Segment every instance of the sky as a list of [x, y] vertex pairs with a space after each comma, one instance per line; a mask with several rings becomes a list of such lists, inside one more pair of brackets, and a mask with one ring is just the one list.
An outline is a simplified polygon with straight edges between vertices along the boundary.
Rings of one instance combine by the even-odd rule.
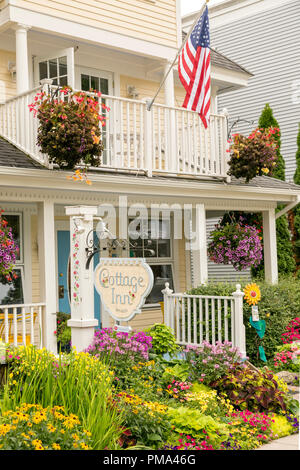
[[[200, 10], [200, 9], [204, 2], [204, 0], [181, 0], [181, 15], [183, 16], [187, 14], [195, 11]], [[226, 0], [209, 0], [209, 5], [218, 4], [216, 3], [221, 3]]]

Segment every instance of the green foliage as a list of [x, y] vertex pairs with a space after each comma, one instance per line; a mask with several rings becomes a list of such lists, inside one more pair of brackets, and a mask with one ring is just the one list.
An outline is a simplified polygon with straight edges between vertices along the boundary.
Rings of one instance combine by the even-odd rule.
[[165, 325], [166, 324], [161, 324], [157, 323], [144, 331], [152, 337], [152, 348], [151, 352], [160, 355], [167, 353], [171, 356], [175, 354], [179, 351], [179, 347], [177, 346], [174, 334], [171, 328]]
[[190, 373], [190, 369], [189, 365], [183, 362], [182, 363], [178, 363], [176, 364], [172, 367], [166, 367], [163, 374], [163, 379], [167, 382], [168, 382], [174, 378], [182, 381], [186, 381], [189, 377]]
[[138, 445], [150, 446], [155, 449], [159, 448], [169, 437], [171, 433], [171, 425], [167, 413], [167, 407], [157, 402], [149, 402], [134, 394], [130, 394], [125, 392], [118, 393], [117, 402], [117, 408], [121, 410], [124, 416], [124, 423], [127, 429], [130, 430], [130, 434]]
[[[281, 147], [281, 135], [280, 130], [275, 136], [277, 144], [277, 151], [276, 149], [277, 156], [277, 160], [276, 165], [271, 176], [284, 181], [285, 179], [285, 162], [282, 156], [280, 151]], [[266, 104], [263, 110], [259, 119], [258, 126], [260, 128], [267, 129], [271, 127], [279, 129], [279, 125], [277, 121], [273, 116], [273, 112], [269, 104]]]
[[69, 318], [70, 320], [70, 315], [61, 312], [57, 312], [57, 328], [55, 332], [56, 338], [57, 336], [58, 347], [62, 352], [64, 351], [68, 351], [70, 350], [71, 338], [71, 328], [67, 326], [67, 322]]
[[273, 414], [272, 419], [271, 429], [273, 433], [275, 438], [279, 438], [287, 436], [293, 433], [293, 428], [292, 426], [285, 416], [281, 415]]
[[299, 129], [297, 137], [297, 143], [296, 162], [296, 170], [294, 176], [294, 183], [300, 185], [300, 122], [299, 124]]
[[103, 449], [108, 446], [112, 449], [116, 448], [123, 415], [111, 406], [112, 382], [113, 376], [106, 365], [99, 360], [84, 353], [78, 353], [73, 352], [67, 355], [59, 355], [58, 358], [45, 349], [40, 350], [31, 345], [11, 350], [8, 355], [9, 365], [8, 382], [4, 387], [3, 399], [0, 403], [1, 411], [13, 410], [23, 403], [39, 404], [44, 407], [63, 406], [66, 413], [73, 413], [77, 415], [85, 429], [92, 433], [92, 449]]
[[272, 372], [268, 370], [255, 370], [247, 366], [242, 367], [238, 367], [232, 372], [230, 372], [210, 385], [214, 387], [221, 393], [225, 393], [233, 405], [241, 410], [260, 411], [286, 411], [285, 397], [285, 393], [280, 389], [277, 381], [275, 380]]
[[[278, 267], [278, 272], [281, 274], [288, 274], [294, 272], [295, 268], [295, 261], [293, 255], [293, 247], [291, 239], [291, 234], [289, 230], [288, 220], [286, 215], [283, 215], [276, 220], [277, 251]], [[279, 206], [277, 209], [278, 212], [282, 207]]]
[[190, 409], [182, 406], [177, 408], [169, 408], [168, 413], [171, 423], [175, 426], [174, 430], [178, 433], [189, 434], [196, 438], [203, 438], [203, 430], [209, 437], [210, 444], [216, 447], [229, 436], [229, 430], [226, 424], [220, 422], [208, 415], [203, 415], [198, 409]]
[[[300, 280], [296, 279], [292, 276], [281, 277], [277, 285], [271, 285], [263, 281], [257, 281], [261, 291], [262, 298], [258, 305], [260, 318], [266, 320], [266, 331], [262, 343], [268, 360], [272, 361], [278, 345], [282, 344], [281, 337], [290, 321], [294, 319], [300, 311]], [[248, 358], [253, 364], [262, 365], [258, 355], [258, 337], [256, 331], [251, 325], [249, 321], [251, 313], [251, 307], [244, 302], [244, 323], [246, 330], [246, 345]], [[224, 295], [231, 295], [236, 289], [235, 284], [229, 283], [216, 282], [206, 285], [202, 285], [188, 292], [192, 294], [221, 296]], [[243, 289], [246, 284], [244, 280], [241, 284]]]

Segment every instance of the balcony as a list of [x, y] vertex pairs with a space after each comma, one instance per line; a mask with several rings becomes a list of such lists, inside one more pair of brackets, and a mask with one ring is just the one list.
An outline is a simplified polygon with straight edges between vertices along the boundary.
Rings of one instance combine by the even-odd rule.
[[[158, 104], [154, 104], [149, 112], [146, 102], [108, 95], [102, 95], [99, 99], [110, 108], [105, 126], [102, 131], [103, 135], [104, 150], [101, 166], [95, 170], [100, 171], [112, 171], [145, 174], [149, 176], [160, 175], [227, 179], [227, 120], [225, 115], [211, 114], [209, 129], [205, 129], [197, 113], [181, 108]], [[36, 143], [37, 137], [38, 121], [29, 110], [28, 105], [33, 102], [34, 96], [43, 88], [39, 87], [10, 99], [0, 106], [0, 135], [39, 163], [51, 169], [46, 155], [41, 153]]]

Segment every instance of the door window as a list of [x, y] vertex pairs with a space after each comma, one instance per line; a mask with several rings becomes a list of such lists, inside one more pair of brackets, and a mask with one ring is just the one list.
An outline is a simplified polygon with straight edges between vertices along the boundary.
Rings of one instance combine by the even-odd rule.
[[39, 81], [46, 78], [53, 80], [53, 85], [64, 86], [68, 85], [68, 75], [67, 56], [64, 56], [56, 58], [39, 62]]

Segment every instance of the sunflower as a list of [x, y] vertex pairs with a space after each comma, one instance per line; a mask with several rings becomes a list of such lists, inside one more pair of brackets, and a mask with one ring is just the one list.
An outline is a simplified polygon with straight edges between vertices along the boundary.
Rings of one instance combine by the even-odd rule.
[[245, 298], [246, 302], [250, 305], [256, 305], [261, 299], [261, 294], [259, 286], [255, 283], [251, 283], [253, 284], [248, 284], [244, 289]]

